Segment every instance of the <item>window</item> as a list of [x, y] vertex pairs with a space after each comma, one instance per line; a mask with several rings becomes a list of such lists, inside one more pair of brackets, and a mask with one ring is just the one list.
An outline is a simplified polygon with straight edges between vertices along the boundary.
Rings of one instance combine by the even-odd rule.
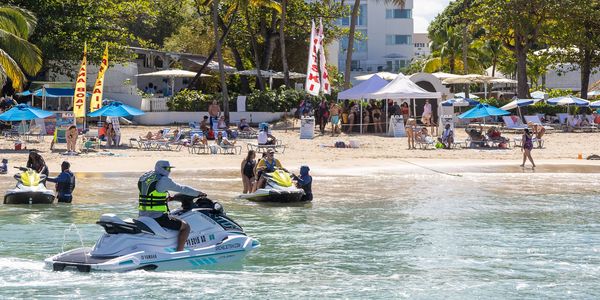
[[[366, 26], [367, 24], [367, 5], [365, 4], [361, 4], [359, 8], [359, 14], [357, 18], [357, 26]], [[341, 18], [340, 23], [340, 25], [345, 26], [350, 26], [351, 16], [347, 16], [349, 17]], [[350, 5], [350, 9], [352, 9]]]
[[386, 9], [386, 19], [408, 19], [412, 18], [412, 10], [410, 9]]
[[416, 43], [415, 42], [414, 47], [420, 48], [424, 48], [425, 47], [425, 43]]
[[386, 45], [408, 45], [412, 44], [412, 36], [410, 35], [386, 35]]
[[[355, 38], [354, 43], [354, 48], [353, 52], [356, 53], [362, 53], [367, 52], [367, 44], [368, 46], [367, 37], [367, 30], [360, 29], [356, 31], [361, 33], [360, 34], [362, 40], [360, 40]], [[348, 37], [344, 37], [340, 39], [340, 53], [345, 53], [348, 48]]]

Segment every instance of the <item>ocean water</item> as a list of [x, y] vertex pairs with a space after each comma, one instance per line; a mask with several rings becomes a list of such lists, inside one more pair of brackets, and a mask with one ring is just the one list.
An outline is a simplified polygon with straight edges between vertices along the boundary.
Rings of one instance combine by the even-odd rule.
[[[71, 205], [21, 206], [0, 205], [0, 298], [76, 298], [109, 299], [123, 298], [282, 299], [312, 299], [335, 298], [360, 299], [491, 299], [574, 299], [598, 299], [600, 292], [600, 173], [525, 173], [518, 171], [511, 173], [468, 173], [452, 176], [425, 171], [415, 172], [391, 171], [339, 176], [314, 176], [315, 199], [312, 204], [290, 206], [257, 204], [233, 199], [241, 185], [235, 172], [208, 171], [194, 174], [173, 173], [176, 180], [198, 187], [223, 204], [229, 216], [242, 225], [248, 234], [261, 242], [261, 248], [249, 255], [241, 264], [220, 269], [177, 272], [80, 273], [51, 271], [44, 268], [43, 259], [60, 251], [84, 245], [91, 246], [103, 231], [95, 222], [102, 213], [116, 212], [124, 218], [136, 215], [136, 183], [138, 174], [79, 174], [75, 203]], [[0, 186], [8, 188], [13, 184], [9, 177], [2, 177]], [[79, 240], [75, 226], [83, 237]]]

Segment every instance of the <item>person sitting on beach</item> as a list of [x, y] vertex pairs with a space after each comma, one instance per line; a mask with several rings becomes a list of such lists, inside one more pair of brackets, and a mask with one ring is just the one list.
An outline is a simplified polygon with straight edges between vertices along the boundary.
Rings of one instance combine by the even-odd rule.
[[101, 141], [106, 141], [106, 136], [108, 127], [108, 123], [104, 123], [102, 127], [99, 128], [98, 132], [98, 136]]
[[208, 141], [205, 135], [193, 134], [191, 138], [191, 144], [194, 145], [198, 145], [202, 144], [203, 145], [207, 145], [208, 143]]
[[169, 142], [174, 143], [179, 141], [181, 137], [181, 135], [179, 129], [175, 129], [173, 132], [173, 136], [171, 136], [168, 140]]
[[535, 138], [536, 139], [538, 144], [538, 148], [541, 148], [542, 146], [542, 142], [543, 142], [542, 138], [544, 135], [546, 130], [545, 127], [539, 124], [536, 124], [532, 122], [528, 122], [529, 127], [531, 127], [532, 133]]
[[583, 114], [578, 116], [580, 121], [579, 124], [580, 127], [585, 127], [590, 125], [590, 123], [588, 119], [587, 118], [586, 114]]
[[208, 116], [204, 116], [202, 121], [200, 123], [200, 130], [202, 131], [206, 134], [210, 128], [209, 118]]
[[452, 129], [450, 124], [446, 124], [443, 132], [441, 137], [437, 139], [439, 142], [443, 144], [445, 149], [450, 149], [452, 145], [454, 142], [454, 133]]
[[249, 132], [253, 130], [252, 129], [247, 121], [247, 119], [246, 118], [242, 118], [241, 120], [240, 118], [240, 122], [238, 126], [238, 129], [241, 131]]
[[266, 180], [262, 174], [267, 173], [273, 172], [278, 169], [281, 169], [287, 171], [282, 165], [278, 159], [274, 158], [274, 149], [268, 149], [266, 158], [260, 160], [257, 165], [257, 172], [261, 175], [258, 180], [257, 184], [254, 188], [253, 193], [256, 189], [264, 187]]
[[275, 145], [276, 143], [276, 138], [268, 132], [268, 129], [262, 129], [258, 134], [257, 139], [258, 145]]
[[296, 186], [304, 190], [304, 194], [301, 199], [301, 201], [312, 201], [313, 197], [312, 190], [312, 176], [309, 175], [309, 167], [305, 165], [303, 165], [300, 169], [300, 176], [298, 176], [294, 174], [292, 174], [292, 178], [297, 181], [296, 182]]
[[480, 127], [480, 131], [473, 128], [466, 128], [465, 130], [471, 140], [470, 145], [470, 147], [474, 147], [478, 146], [481, 147], [485, 146], [485, 137], [482, 133], [484, 128]]
[[2, 159], [2, 161], [0, 165], [0, 174], [7, 174], [8, 168], [8, 160], [6, 159]]
[[500, 143], [504, 143], [508, 142], [508, 139], [504, 137], [501, 136], [501, 132], [494, 126], [487, 131], [487, 136], [489, 140], [495, 142]]
[[222, 131], [219, 131], [216, 139], [218, 145], [222, 147], [234, 146], [236, 142], [237, 141], [229, 141], [226, 135], [224, 135]]
[[429, 133], [427, 128], [425, 127], [423, 127], [417, 134], [415, 138], [416, 141], [422, 143], [426, 143], [428, 144], [433, 143], [433, 139], [431, 135]]
[[228, 128], [227, 124], [225, 120], [225, 116], [221, 115], [219, 119], [217, 124], [217, 128], [220, 130], [227, 130]]
[[47, 180], [50, 182], [56, 183], [56, 187], [57, 195], [58, 202], [68, 203], [72, 203], [72, 193], [76, 185], [75, 176], [70, 170], [70, 163], [64, 160], [61, 165], [61, 172], [58, 176], [53, 178], [48, 176]]

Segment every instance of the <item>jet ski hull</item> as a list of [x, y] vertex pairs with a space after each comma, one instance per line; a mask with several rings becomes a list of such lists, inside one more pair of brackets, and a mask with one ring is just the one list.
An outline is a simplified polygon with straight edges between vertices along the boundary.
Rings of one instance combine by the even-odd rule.
[[257, 202], [277, 202], [282, 203], [299, 202], [303, 201], [304, 192], [302, 190], [292, 191], [268, 190], [264, 192], [259, 190], [257, 192], [249, 194], [240, 195], [239, 198]]
[[242, 260], [250, 252], [260, 246], [259, 241], [244, 235], [237, 235], [229, 238], [217, 245], [202, 248], [190, 249], [179, 252], [154, 252], [140, 251], [117, 257], [96, 257], [89, 254], [92, 250], [91, 248], [79, 248], [45, 259], [45, 266], [55, 271], [74, 270], [81, 272], [102, 271], [113, 271], [120, 272], [136, 270], [162, 271], [177, 270], [188, 270], [212, 268]]
[[55, 196], [49, 193], [28, 191], [19, 192], [9, 193], [5, 194], [4, 200], [4, 204], [51, 204], [54, 202]]

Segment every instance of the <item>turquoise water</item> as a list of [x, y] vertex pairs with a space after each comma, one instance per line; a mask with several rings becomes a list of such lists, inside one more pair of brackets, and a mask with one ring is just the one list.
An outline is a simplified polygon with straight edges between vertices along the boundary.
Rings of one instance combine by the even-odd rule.
[[[119, 297], [232, 299], [307, 298], [395, 299], [402, 298], [432, 299], [499, 298], [598, 298], [600, 294], [600, 202], [597, 194], [600, 189], [600, 174], [469, 173], [456, 177], [432, 173], [405, 174], [397, 172], [339, 177], [331, 176], [315, 176], [315, 203], [298, 206], [267, 206], [233, 200], [240, 186], [235, 173], [214, 171], [190, 175], [175, 173], [174, 178], [199, 187], [224, 205], [228, 214], [244, 227], [248, 234], [258, 239], [263, 247], [249, 255], [241, 265], [221, 269], [184, 272], [162, 272], [96, 273], [54, 272], [44, 269], [43, 259], [62, 250], [81, 245], [75, 232], [68, 229], [75, 223], [86, 246], [91, 246], [103, 231], [94, 223], [102, 213], [115, 212], [124, 217], [135, 215], [137, 174], [81, 175], [74, 205], [26, 206], [0, 205], [0, 298], [87, 298], [114, 299]], [[0, 178], [0, 186], [12, 186], [10, 178]]]

